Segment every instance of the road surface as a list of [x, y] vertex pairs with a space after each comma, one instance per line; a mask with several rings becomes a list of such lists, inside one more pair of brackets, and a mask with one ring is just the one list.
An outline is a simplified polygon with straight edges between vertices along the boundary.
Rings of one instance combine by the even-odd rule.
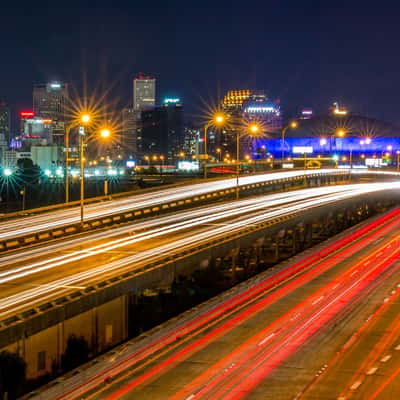
[[291, 261], [265, 273], [226, 295], [195, 309], [192, 313], [131, 345], [123, 347], [84, 372], [50, 389], [37, 398], [68, 399], [86, 398], [101, 399], [264, 399], [400, 399], [398, 376], [400, 365], [399, 313], [400, 273], [398, 260], [400, 255], [400, 209], [396, 209]]
[[[177, 201], [188, 197], [205, 194], [211, 192], [235, 187], [236, 183], [235, 177], [221, 180], [157, 190], [143, 194], [130, 196], [109, 201], [87, 205], [85, 207], [85, 219], [87, 220], [158, 205], [163, 203]], [[79, 223], [80, 219], [80, 208], [77, 206], [72, 208], [57, 210], [33, 216], [20, 217], [9, 221], [1, 222], [0, 227], [0, 241], [22, 236], [63, 226]], [[327, 174], [338, 171], [334, 169], [327, 169], [325, 170], [289, 171], [255, 175], [240, 177], [239, 185], [245, 185], [259, 182], [272, 181], [278, 179], [291, 178], [308, 174], [317, 174], [315, 173]]]

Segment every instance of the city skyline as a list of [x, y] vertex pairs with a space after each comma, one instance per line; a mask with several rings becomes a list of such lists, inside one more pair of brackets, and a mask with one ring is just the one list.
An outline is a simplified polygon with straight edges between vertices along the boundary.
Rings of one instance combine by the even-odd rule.
[[[140, 71], [154, 75], [159, 83], [159, 92], [182, 98], [187, 106], [188, 115], [195, 116], [201, 114], [202, 102], [220, 98], [225, 91], [232, 88], [263, 88], [274, 98], [284, 99], [283, 107], [288, 113], [304, 106], [319, 110], [336, 100], [363, 114], [400, 124], [395, 102], [400, 84], [396, 73], [400, 58], [392, 49], [395, 44], [398, 28], [394, 16], [397, 8], [382, 7], [378, 8], [367, 0], [361, 10], [356, 3], [344, 6], [340, 3], [315, 7], [314, 2], [306, 1], [299, 7], [291, 0], [275, 5], [255, 1], [249, 8], [238, 2], [221, 2], [211, 7], [210, 1], [194, 8], [176, 0], [167, 4], [156, 2], [150, 6], [121, 2], [111, 7], [101, 0], [93, 7], [71, 3], [66, 7], [57, 9], [47, 4], [34, 4], [23, 1], [17, 9], [9, 5], [4, 8], [0, 22], [0, 44], [8, 56], [0, 68], [0, 96], [16, 110], [30, 107], [31, 84], [54, 80], [73, 82], [79, 89], [86, 84], [101, 91], [111, 86], [122, 108], [130, 105], [131, 95], [130, 80]], [[21, 17], [21, 6], [25, 12]]]

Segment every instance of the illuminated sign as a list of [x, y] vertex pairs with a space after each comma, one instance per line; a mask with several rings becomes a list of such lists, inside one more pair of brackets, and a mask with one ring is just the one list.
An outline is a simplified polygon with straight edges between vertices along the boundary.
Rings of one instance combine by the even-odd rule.
[[132, 160], [128, 160], [126, 163], [126, 167], [129, 168], [134, 168], [136, 164], [136, 162]]
[[311, 146], [295, 146], [292, 148], [292, 152], [296, 154], [302, 154], [313, 153], [313, 147]]
[[369, 167], [373, 167], [378, 168], [383, 166], [387, 166], [387, 161], [384, 160], [380, 158], [366, 158], [365, 161], [365, 165]]
[[51, 83], [50, 86], [52, 89], [59, 89], [61, 88], [61, 84], [57, 83]]
[[275, 107], [269, 106], [251, 106], [246, 108], [246, 112], [251, 113], [264, 113], [277, 112], [277, 110]]
[[20, 113], [20, 117], [25, 118], [29, 117], [33, 117], [34, 116], [34, 112], [32, 111], [21, 111]]
[[348, 112], [347, 111], [345, 108], [338, 106], [340, 105], [336, 102], [334, 103], [333, 104], [333, 113], [336, 115], [347, 115]]
[[347, 110], [343, 109], [334, 109], [334, 114], [339, 115], [347, 115]]
[[175, 104], [180, 102], [180, 99], [178, 98], [165, 98], [164, 100], [164, 104]]
[[292, 163], [283, 163], [282, 166], [282, 168], [287, 169], [289, 169], [294, 168], [294, 164]]
[[28, 119], [25, 121], [29, 124], [51, 124], [53, 120], [49, 119], [33, 118], [35, 119]]
[[199, 169], [199, 163], [196, 161], [181, 161], [179, 162], [178, 163], [178, 168], [179, 170], [188, 171], [198, 171]]

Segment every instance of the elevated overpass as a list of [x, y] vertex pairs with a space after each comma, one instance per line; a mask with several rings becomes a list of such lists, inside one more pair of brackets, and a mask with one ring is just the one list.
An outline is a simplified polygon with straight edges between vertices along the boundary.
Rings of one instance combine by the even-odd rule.
[[[28, 374], [31, 378], [50, 371], [51, 365], [60, 361], [69, 334], [82, 335], [88, 339], [94, 353], [100, 352], [128, 337], [129, 304], [135, 296], [146, 290], [170, 286], [177, 276], [190, 274], [196, 269], [206, 266], [213, 257], [234, 257], [240, 247], [267, 245], [278, 261], [280, 252], [293, 254], [303, 247], [309, 247], [317, 235], [329, 235], [330, 227], [366, 216], [382, 202], [395, 203], [398, 199], [400, 182], [342, 185], [272, 194], [183, 211], [117, 228], [44, 245], [0, 258], [0, 283], [2, 287], [0, 298], [0, 348], [17, 351], [24, 356], [28, 365]], [[39, 353], [46, 358], [45, 369], [37, 370]]]
[[336, 169], [322, 169], [320, 170], [294, 170], [246, 176], [240, 177], [238, 188], [235, 178], [225, 179], [162, 189], [88, 205], [85, 206], [85, 217], [84, 226], [80, 225], [80, 212], [77, 206], [32, 214], [2, 221], [0, 225], [0, 252], [23, 247], [42, 242], [46, 242], [70, 235], [126, 222], [131, 222], [143, 218], [212, 203], [218, 201], [234, 199], [238, 189], [241, 197], [275, 191], [287, 190], [305, 186], [320, 186], [348, 182], [352, 176], [357, 181], [364, 178], [380, 180], [400, 176], [396, 173], [383, 173], [379, 171], [352, 171]]

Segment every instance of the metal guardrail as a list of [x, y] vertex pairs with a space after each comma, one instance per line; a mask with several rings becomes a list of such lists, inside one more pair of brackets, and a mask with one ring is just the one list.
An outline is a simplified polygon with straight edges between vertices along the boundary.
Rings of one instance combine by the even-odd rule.
[[[150, 207], [139, 208], [95, 218], [86, 220], [83, 226], [79, 222], [24, 235], [14, 237], [6, 240], [0, 241], [0, 253], [6, 251], [13, 250], [41, 242], [45, 242], [62, 237], [98, 229], [115, 224], [119, 224], [143, 218], [157, 215], [177, 210], [196, 206], [234, 197], [236, 192], [236, 187], [232, 187], [227, 189], [214, 191], [173, 201], [157, 204]], [[338, 171], [325, 174], [318, 173], [271, 180], [251, 184], [241, 185], [239, 189], [242, 196], [251, 191], [258, 189], [265, 192], [266, 187], [271, 187], [289, 184], [304, 183], [305, 178], [309, 181], [314, 178], [349, 177], [348, 171]]]

